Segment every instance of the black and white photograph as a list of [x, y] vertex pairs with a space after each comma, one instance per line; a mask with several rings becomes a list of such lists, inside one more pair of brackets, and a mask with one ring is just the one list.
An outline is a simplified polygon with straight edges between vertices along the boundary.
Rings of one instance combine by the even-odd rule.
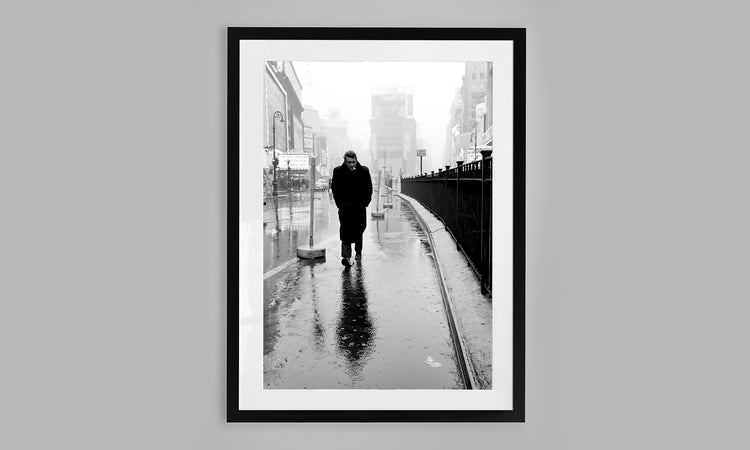
[[[264, 292], [264, 384], [265, 388], [314, 389], [458, 389], [491, 387], [491, 297], [471, 288], [482, 280], [462, 265], [442, 268], [449, 276], [461, 270], [462, 289], [478, 294], [469, 300], [472, 328], [461, 330], [471, 335], [477, 347], [471, 347], [475, 374], [465, 373], [464, 353], [451, 332], [455, 312], [444, 305], [435, 253], [444, 253], [446, 262], [471, 254], [467, 259], [486, 278], [491, 261], [489, 223], [491, 199], [491, 176], [486, 176], [486, 203], [468, 204], [482, 199], [481, 179], [474, 172], [491, 173], [492, 129], [491, 123], [492, 65], [487, 62], [430, 63], [266, 61], [264, 127], [269, 146], [264, 174]], [[445, 241], [438, 252], [423, 224], [437, 217], [453, 237], [463, 230], [467, 240]], [[430, 205], [433, 212], [411, 206], [412, 202]], [[460, 163], [466, 170], [462, 181], [457, 169]], [[310, 255], [296, 254], [307, 248], [312, 239]], [[487, 262], [480, 261], [482, 250], [487, 251]], [[483, 227], [477, 226], [484, 216], [487, 220]], [[457, 225], [471, 222], [461, 230]]]
[[514, 250], [524, 243], [514, 239], [514, 191], [520, 180], [512, 165], [522, 159], [514, 119], [517, 112], [513, 40], [440, 41], [410, 40], [410, 32], [401, 30], [402, 40], [238, 40], [237, 116], [237, 148], [229, 147], [237, 158], [237, 202], [238, 221], [237, 260], [237, 297], [229, 296], [230, 321], [230, 377], [235, 376], [238, 411], [369, 411], [514, 410], [514, 340], [522, 326], [512, 312], [523, 300], [513, 289], [513, 277], [523, 269], [514, 266]]

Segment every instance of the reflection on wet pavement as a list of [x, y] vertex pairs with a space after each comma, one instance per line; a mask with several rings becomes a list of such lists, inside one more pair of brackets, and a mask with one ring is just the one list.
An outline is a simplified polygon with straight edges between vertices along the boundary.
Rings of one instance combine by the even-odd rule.
[[337, 341], [339, 351], [347, 361], [347, 373], [354, 379], [361, 379], [361, 373], [367, 361], [368, 355], [372, 353], [373, 349], [372, 343], [373, 329], [368, 310], [367, 295], [362, 283], [362, 270], [358, 270], [353, 275], [351, 270], [342, 270], [342, 292], [341, 309], [337, 329]]
[[[264, 281], [264, 384], [266, 388], [297, 389], [463, 389], [440, 294], [430, 245], [420, 226], [407, 206], [395, 198], [393, 210], [387, 210], [385, 219], [369, 221], [364, 237], [363, 260], [346, 269], [339, 262], [338, 250], [328, 255], [327, 260], [295, 262]], [[323, 225], [334, 232], [339, 228], [335, 220]], [[330, 210], [336, 216], [334, 205]]]

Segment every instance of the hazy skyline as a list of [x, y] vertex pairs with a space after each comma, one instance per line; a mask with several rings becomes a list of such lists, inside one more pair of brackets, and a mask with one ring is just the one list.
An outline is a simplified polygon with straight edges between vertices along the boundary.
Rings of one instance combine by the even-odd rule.
[[354, 148], [357, 151], [369, 153], [371, 102], [372, 89], [391, 85], [412, 86], [414, 98], [414, 114], [417, 124], [417, 139], [425, 141], [427, 156], [424, 160], [424, 170], [434, 170], [442, 166], [442, 158], [446, 142], [446, 127], [450, 119], [450, 111], [455, 92], [461, 85], [465, 67], [465, 62], [309, 62], [293, 61], [295, 68], [302, 84], [302, 100], [304, 105], [314, 108], [324, 117], [328, 117], [331, 110], [336, 110], [348, 123], [349, 134], [354, 142], [359, 142], [365, 148]]

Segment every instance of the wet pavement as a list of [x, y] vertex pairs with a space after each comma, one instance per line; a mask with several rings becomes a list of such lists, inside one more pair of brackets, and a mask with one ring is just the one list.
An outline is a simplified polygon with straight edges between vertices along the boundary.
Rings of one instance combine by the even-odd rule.
[[[410, 209], [396, 197], [393, 209], [385, 209], [385, 219], [371, 219], [369, 209], [362, 261], [346, 269], [340, 262], [337, 209], [326, 193], [317, 193], [315, 208], [316, 243], [328, 240], [326, 260], [309, 261], [297, 260], [293, 243], [306, 244], [309, 219], [302, 201], [279, 202], [280, 206], [265, 209], [264, 269], [268, 275], [264, 281], [264, 387], [271, 389], [462, 389], [463, 385], [456, 359], [428, 239]], [[309, 192], [306, 197], [309, 211]]]
[[[301, 245], [307, 245], [309, 241], [309, 233], [310, 191], [290, 194], [274, 199], [267, 199], [264, 208], [263, 227], [264, 231], [263, 268], [265, 272], [290, 260], [296, 259], [296, 248]], [[315, 242], [321, 242], [338, 235], [338, 223], [337, 212], [334, 202], [330, 200], [328, 191], [315, 191], [314, 196], [314, 220]], [[332, 215], [335, 222], [335, 227], [331, 228]]]

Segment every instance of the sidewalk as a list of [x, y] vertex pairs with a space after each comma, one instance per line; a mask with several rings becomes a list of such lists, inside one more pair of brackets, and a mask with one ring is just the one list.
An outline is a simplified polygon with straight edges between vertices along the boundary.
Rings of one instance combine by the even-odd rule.
[[473, 373], [475, 388], [488, 389], [492, 387], [492, 305], [491, 298], [481, 294], [479, 281], [461, 252], [457, 250], [456, 244], [439, 219], [416, 200], [398, 192], [397, 195], [409, 205], [422, 224], [430, 238], [435, 256], [435, 261], [441, 275], [439, 279], [444, 286], [444, 292], [453, 312], [464, 352], [470, 361], [469, 368]]
[[[407, 203], [396, 197], [392, 208], [385, 210], [383, 218], [373, 220], [368, 209], [367, 227], [363, 236], [363, 259], [349, 267], [341, 265], [338, 234], [334, 232], [329, 243], [325, 238], [315, 245], [328, 247], [327, 258], [320, 260], [292, 260], [263, 274], [263, 381], [265, 389], [465, 389], [464, 379], [451, 336], [452, 327], [446, 314], [433, 252], [425, 230]], [[272, 245], [269, 251], [278, 253], [274, 246], [291, 245], [289, 241], [298, 242], [303, 228], [296, 229], [286, 217], [304, 217], [304, 207], [284, 204], [279, 210], [280, 232], [269, 234]], [[327, 216], [329, 230], [337, 230], [338, 222], [334, 205]]]

